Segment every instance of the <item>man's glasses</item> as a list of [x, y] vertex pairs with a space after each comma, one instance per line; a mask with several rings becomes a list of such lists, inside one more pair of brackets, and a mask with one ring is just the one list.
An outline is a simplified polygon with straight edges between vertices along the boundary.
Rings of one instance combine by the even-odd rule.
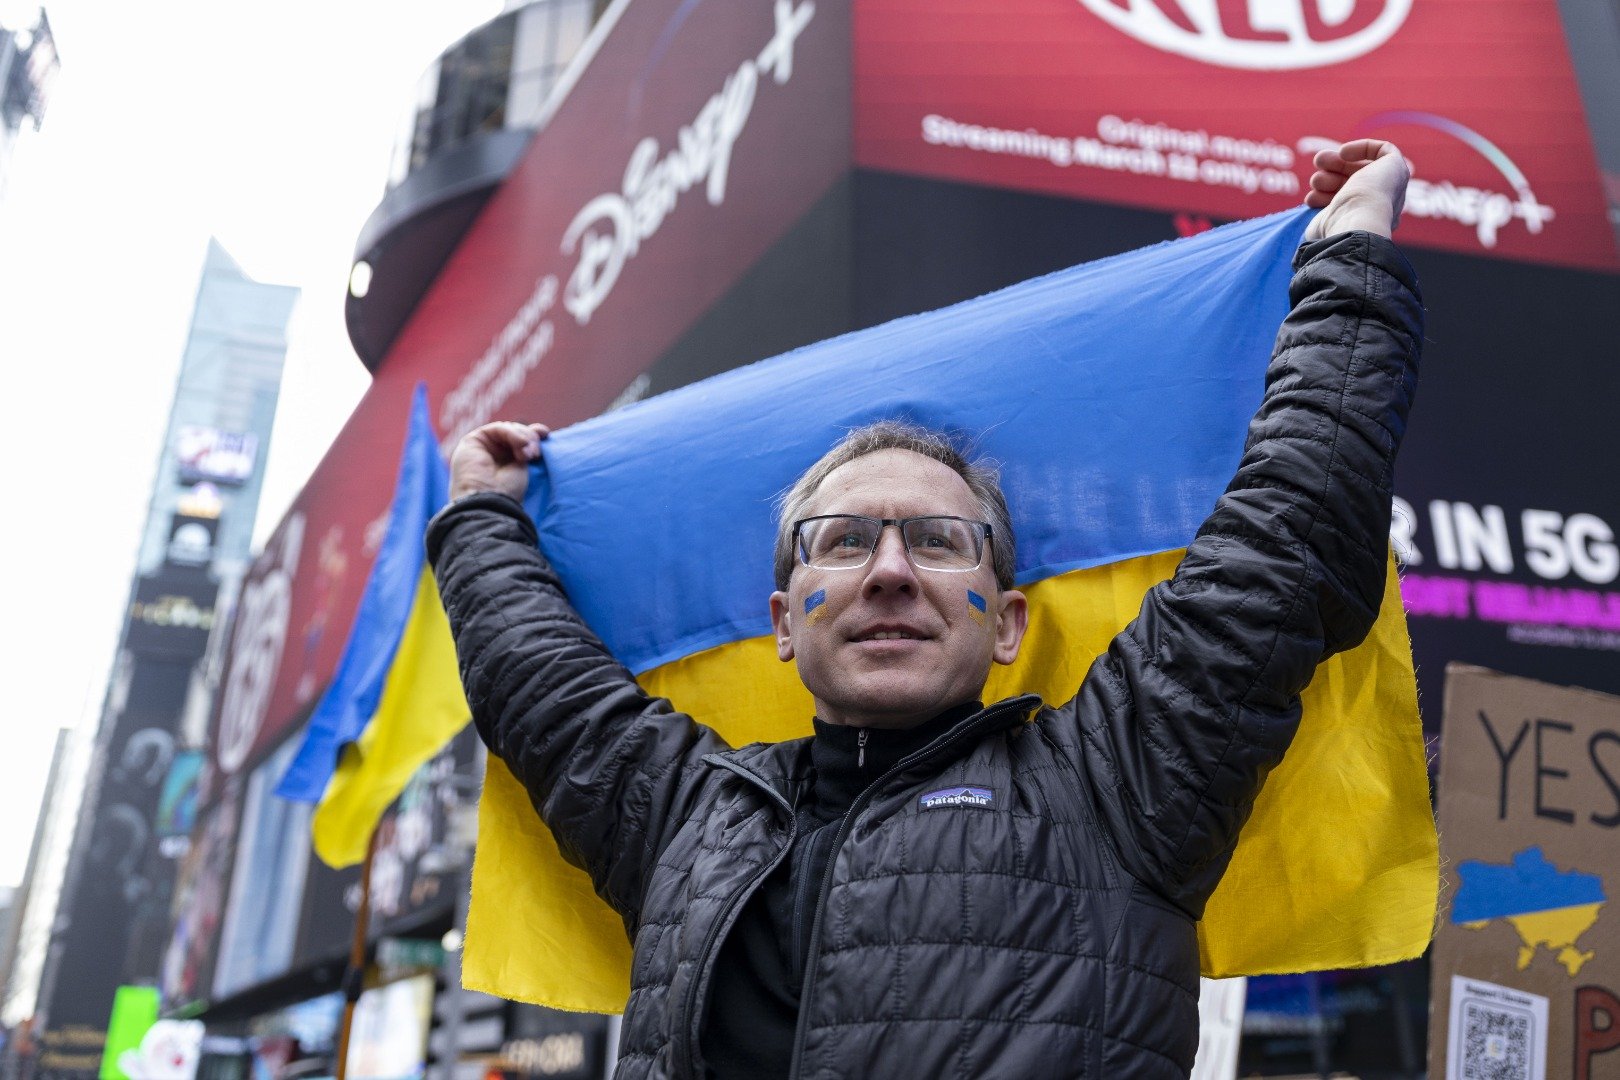
[[880, 519], [855, 515], [826, 515], [802, 519], [794, 523], [794, 539], [802, 563], [818, 569], [857, 569], [867, 565], [887, 526], [898, 527], [907, 555], [914, 566], [920, 569], [955, 572], [975, 570], [981, 564], [986, 540], [991, 536], [991, 527], [985, 523], [952, 516], [926, 516], [897, 519]]

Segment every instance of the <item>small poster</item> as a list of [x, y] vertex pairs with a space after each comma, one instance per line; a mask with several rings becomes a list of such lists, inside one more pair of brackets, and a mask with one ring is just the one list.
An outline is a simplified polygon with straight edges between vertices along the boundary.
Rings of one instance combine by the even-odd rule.
[[1548, 1001], [1546, 997], [1459, 976], [1453, 976], [1446, 1076], [1465, 1080], [1546, 1080]]

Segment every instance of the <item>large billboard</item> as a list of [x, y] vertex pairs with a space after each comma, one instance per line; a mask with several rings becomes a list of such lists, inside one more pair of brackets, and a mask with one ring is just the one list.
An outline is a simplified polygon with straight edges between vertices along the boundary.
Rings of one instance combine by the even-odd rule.
[[[192, 688], [193, 670], [209, 642], [217, 587], [206, 567], [165, 564], [136, 582], [103, 723], [105, 762], [93, 817], [82, 818], [72, 874], [60, 901], [70, 934], [59, 934], [53, 948], [49, 986], [41, 1007], [52, 1035], [75, 1028], [86, 1041], [105, 1028], [117, 985], [155, 970], [168, 935], [176, 866], [186, 844], [174, 836], [175, 817], [197, 763], [182, 744], [181, 721]], [[86, 1075], [71, 1056], [47, 1055], [40, 1063], [44, 1076]]]
[[1396, 140], [1416, 165], [1402, 232], [1404, 243], [1584, 268], [1620, 269], [1598, 164], [1555, 0], [1513, 3], [1496, 0], [1008, 0], [991, 5], [921, 3], [917, 0], [861, 0], [856, 10], [856, 163], [866, 167], [1168, 210], [1241, 218], [1283, 209], [1302, 200], [1315, 149], [1361, 136]]
[[[62, 895], [61, 925], [73, 931], [59, 936], [50, 961], [55, 967], [40, 1006], [52, 1033], [71, 1029], [104, 1033], [117, 987], [134, 975], [154, 970], [167, 932], [174, 879], [173, 850], [163, 845], [155, 823], [160, 799], [177, 753], [177, 728], [191, 682], [192, 658], [146, 655], [129, 658], [115, 678], [114, 702], [96, 813], [81, 823], [81, 853]], [[47, 1056], [40, 1061], [41, 1077], [94, 1075], [71, 1062]]]
[[[295, 971], [324, 966], [328, 982], [341, 970], [333, 962], [349, 951], [359, 900], [360, 867], [332, 870], [314, 857], [310, 836], [311, 807], [274, 797], [273, 789], [297, 745], [288, 739], [276, 751], [224, 786], [203, 816], [181, 869], [174, 907], [175, 925], [158, 979], [168, 1006], [195, 1012]], [[481, 768], [476, 734], [468, 727], [420, 770], [379, 822], [373, 863], [369, 916], [372, 937], [412, 933], [441, 921], [448, 928], [457, 888], [464, 880], [463, 839], [453, 836], [458, 817], [473, 811]]]
[[222, 923], [241, 816], [241, 784], [235, 784], [199, 817], [198, 825], [179, 870], [173, 906], [173, 924], [157, 978], [166, 1005], [170, 1009], [204, 1004], [212, 985]]
[[188, 661], [201, 659], [214, 623], [215, 602], [218, 586], [204, 566], [164, 565], [152, 573], [138, 579], [125, 630], [124, 646], [137, 655], [162, 657]]
[[427, 382], [440, 436], [448, 443], [480, 422], [517, 415], [563, 425], [597, 413], [627, 389], [823, 197], [849, 169], [849, 26], [846, 6], [797, 0], [697, 5], [663, 1], [613, 4], [574, 63], [577, 78], [508, 180], [492, 199], [408, 321], [369, 390], [249, 576], [239, 606], [214, 764], [230, 775], [286, 737], [332, 672], [374, 551], [365, 545], [384, 515], [413, 385]]
[[1419, 250], [1411, 253], [1422, 280], [1429, 315], [1423, 373], [1401, 462], [1397, 467], [1394, 541], [1405, 562], [1403, 584], [1428, 725], [1439, 726], [1443, 669], [1454, 660], [1555, 682], [1620, 693], [1620, 548], [1620, 487], [1609, 480], [1620, 470], [1620, 447], [1609, 433], [1608, 405], [1620, 395], [1620, 370], [1613, 362], [1616, 312], [1620, 312], [1620, 276]]

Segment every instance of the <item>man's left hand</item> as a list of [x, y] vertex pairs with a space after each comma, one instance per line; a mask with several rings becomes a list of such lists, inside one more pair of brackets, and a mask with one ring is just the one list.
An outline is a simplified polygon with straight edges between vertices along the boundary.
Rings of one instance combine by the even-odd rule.
[[1306, 240], [1317, 240], [1343, 231], [1364, 230], [1390, 237], [1399, 219], [1411, 173], [1409, 164], [1393, 143], [1373, 138], [1350, 141], [1337, 148], [1320, 150], [1313, 159], [1315, 168], [1305, 200], [1306, 205], [1321, 210], [1307, 230]]

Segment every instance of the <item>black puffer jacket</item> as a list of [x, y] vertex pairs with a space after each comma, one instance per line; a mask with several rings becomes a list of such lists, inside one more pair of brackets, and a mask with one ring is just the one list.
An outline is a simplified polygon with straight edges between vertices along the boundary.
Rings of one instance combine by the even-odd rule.
[[[1137, 618], [1093, 665], [1074, 700], [1053, 709], [1032, 696], [1000, 702], [967, 719], [866, 789], [842, 823], [812, 939], [795, 1053], [796, 1077], [1182, 1077], [1196, 1048], [1198, 969], [1195, 924], [1223, 871], [1264, 776], [1288, 747], [1300, 714], [1299, 696], [1322, 657], [1358, 643], [1375, 619], [1384, 586], [1393, 461], [1413, 392], [1422, 314], [1412, 270], [1388, 240], [1353, 232], [1301, 247], [1292, 300], [1238, 473], [1172, 579], [1150, 592]], [[618, 1077], [702, 1077], [698, 1037], [713, 960], [742, 903], [791, 845], [795, 780], [807, 775], [808, 740], [730, 749], [712, 732], [644, 694], [573, 613], [517, 504], [489, 493], [461, 500], [436, 518], [427, 537], [478, 731], [524, 783], [567, 856], [586, 869], [635, 942], [631, 992], [623, 1028]], [[990, 805], [924, 806], [923, 796], [955, 786], [989, 789]]]

